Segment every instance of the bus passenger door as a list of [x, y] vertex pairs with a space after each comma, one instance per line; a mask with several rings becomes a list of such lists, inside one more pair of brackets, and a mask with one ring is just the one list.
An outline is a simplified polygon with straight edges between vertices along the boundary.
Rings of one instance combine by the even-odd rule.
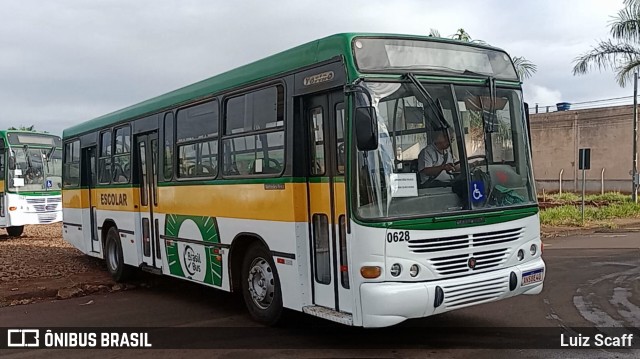
[[5, 154], [6, 152], [4, 146], [4, 141], [0, 138], [0, 228], [5, 228], [7, 223], [6, 218], [5, 195], [5, 177], [7, 170], [5, 159]]
[[313, 289], [313, 304], [344, 312], [352, 313], [352, 301], [349, 289], [345, 233], [345, 219], [346, 206], [345, 202], [343, 126], [344, 110], [344, 94], [340, 91], [307, 97], [304, 102], [304, 115], [307, 126], [308, 150], [307, 164], [308, 181], [310, 248]]
[[83, 210], [82, 215], [83, 217], [82, 224], [88, 223], [89, 227], [90, 245], [91, 252], [98, 253], [102, 252], [97, 230], [96, 209], [97, 200], [95, 191], [94, 190], [97, 183], [96, 168], [96, 147], [95, 146], [82, 149], [82, 158], [84, 162], [82, 166], [83, 181], [82, 186], [87, 188], [88, 204], [88, 211]]
[[139, 199], [138, 206], [140, 213], [142, 234], [138, 237], [142, 239], [142, 263], [149, 268], [162, 268], [161, 251], [159, 240], [158, 224], [158, 220], [154, 218], [154, 213], [157, 209], [157, 170], [158, 136], [157, 132], [153, 132], [136, 136], [136, 165], [139, 182]]

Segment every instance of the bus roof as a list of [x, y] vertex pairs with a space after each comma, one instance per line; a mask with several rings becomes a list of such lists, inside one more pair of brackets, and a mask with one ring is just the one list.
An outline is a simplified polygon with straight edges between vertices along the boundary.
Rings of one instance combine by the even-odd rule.
[[[393, 34], [365, 33], [343, 33], [333, 35], [304, 44], [245, 65], [173, 91], [68, 128], [63, 131], [63, 138], [68, 138], [101, 128], [110, 126], [126, 120], [138, 118], [156, 113], [166, 109], [220, 92], [261, 80], [299, 68], [308, 66], [340, 56], [344, 56], [346, 60], [348, 81], [353, 81], [358, 74], [353, 61], [351, 49], [351, 43], [354, 37], [363, 36], [414, 39], [455, 43], [461, 43], [454, 40], [424, 36]], [[465, 43], [472, 46], [501, 50], [488, 46]]]

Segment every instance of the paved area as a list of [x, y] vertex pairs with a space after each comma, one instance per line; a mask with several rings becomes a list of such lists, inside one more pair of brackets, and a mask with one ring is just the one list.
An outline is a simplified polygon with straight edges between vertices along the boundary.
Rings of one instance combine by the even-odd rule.
[[[159, 358], [181, 356], [231, 358], [270, 357], [299, 358], [339, 357], [408, 358], [447, 357], [458, 358], [487, 358], [508, 357], [543, 358], [551, 357], [638, 358], [639, 351], [603, 349], [582, 350], [530, 348], [532, 339], [547, 341], [549, 347], [558, 349], [560, 338], [551, 333], [559, 328], [575, 334], [592, 333], [590, 328], [600, 327], [599, 332], [613, 334], [611, 327], [640, 327], [640, 288], [637, 284], [640, 277], [640, 235], [636, 233], [594, 233], [589, 235], [546, 239], [544, 256], [548, 266], [544, 292], [536, 296], [524, 296], [456, 311], [424, 319], [408, 321], [399, 326], [378, 330], [345, 327], [297, 313], [289, 312], [284, 324], [277, 328], [262, 328], [251, 321], [240, 301], [234, 295], [164, 277], [154, 287], [116, 293], [94, 295], [62, 301], [48, 301], [22, 306], [0, 308], [2, 326], [36, 327], [85, 326], [110, 327], [151, 327], [157, 334], [181, 343], [182, 348], [217, 347], [221, 349], [199, 350], [92, 350], [76, 350], [64, 351], [13, 349], [1, 354], [7, 358], [86, 357], [90, 356]], [[186, 335], [182, 327], [200, 327], [199, 331]], [[503, 343], [512, 349], [478, 349], [488, 346], [499, 347]]]

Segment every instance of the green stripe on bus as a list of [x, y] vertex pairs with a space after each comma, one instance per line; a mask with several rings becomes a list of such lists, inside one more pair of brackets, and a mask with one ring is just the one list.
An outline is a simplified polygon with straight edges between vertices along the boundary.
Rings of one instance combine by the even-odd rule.
[[538, 206], [529, 207], [514, 209], [503, 209], [490, 212], [462, 214], [461, 215], [439, 216], [421, 219], [411, 219], [390, 221], [378, 222], [370, 222], [354, 219], [358, 224], [369, 227], [412, 230], [437, 230], [463, 228], [494, 224], [503, 223], [512, 221], [532, 216], [539, 212]]
[[61, 195], [61, 191], [46, 191], [42, 192], [38, 191], [34, 191], [18, 192], [8, 191], [7, 193], [15, 194], [25, 196], [52, 196]]

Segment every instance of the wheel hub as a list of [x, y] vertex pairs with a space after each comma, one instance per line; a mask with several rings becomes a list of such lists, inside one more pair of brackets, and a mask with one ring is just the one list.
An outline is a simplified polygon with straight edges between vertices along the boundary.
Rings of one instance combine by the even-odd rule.
[[248, 280], [248, 289], [253, 301], [259, 308], [264, 309], [268, 308], [271, 303], [272, 302], [275, 290], [275, 283], [273, 271], [269, 263], [264, 258], [256, 258], [251, 264], [247, 280]]

